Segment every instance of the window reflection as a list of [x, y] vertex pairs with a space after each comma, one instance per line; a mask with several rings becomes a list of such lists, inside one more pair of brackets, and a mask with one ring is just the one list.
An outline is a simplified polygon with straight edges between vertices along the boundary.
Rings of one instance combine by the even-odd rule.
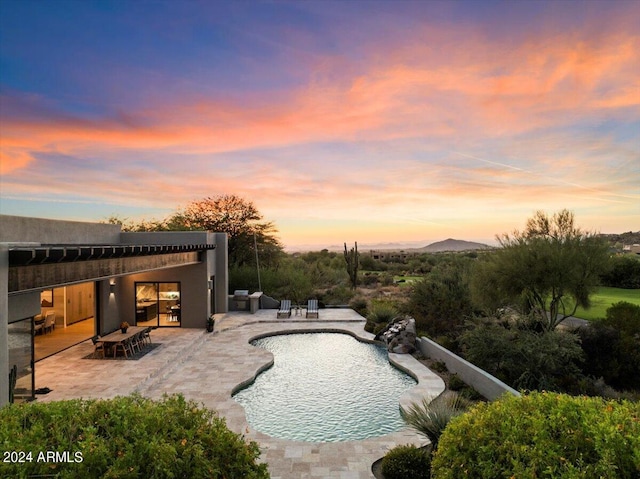
[[25, 319], [8, 325], [9, 366], [10, 370], [15, 370], [15, 384], [10, 383], [10, 388], [13, 386], [12, 394], [14, 403], [32, 400], [34, 396], [34, 382], [32, 362], [33, 358], [33, 345], [32, 318]]

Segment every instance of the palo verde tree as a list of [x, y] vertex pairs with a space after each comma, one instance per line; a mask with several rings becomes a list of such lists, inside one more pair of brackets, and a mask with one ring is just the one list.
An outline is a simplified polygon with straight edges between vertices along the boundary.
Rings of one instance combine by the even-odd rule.
[[357, 276], [359, 265], [359, 254], [357, 248], [357, 242], [355, 243], [355, 247], [347, 251], [347, 246], [345, 241], [344, 246], [344, 256], [346, 264], [348, 275], [349, 273], [350, 283], [353, 290], [357, 287]]
[[573, 213], [565, 209], [550, 217], [542, 211], [538, 211], [527, 223], [525, 230], [503, 235], [497, 237], [502, 248], [487, 256], [487, 260], [477, 265], [472, 278], [472, 295], [477, 306], [492, 310], [505, 306], [519, 306], [538, 317], [546, 330], [552, 330], [580, 307], [589, 308], [590, 296], [599, 282], [599, 277], [606, 267], [608, 259], [607, 242], [593, 233], [587, 233], [575, 226]]

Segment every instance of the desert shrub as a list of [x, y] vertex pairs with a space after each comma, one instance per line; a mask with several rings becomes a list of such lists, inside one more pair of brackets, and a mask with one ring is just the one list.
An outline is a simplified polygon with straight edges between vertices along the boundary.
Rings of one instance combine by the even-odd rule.
[[421, 403], [414, 403], [407, 408], [400, 406], [400, 412], [401, 416], [406, 423], [416, 431], [429, 439], [434, 450], [438, 447], [438, 443], [441, 436], [451, 419], [463, 413], [469, 407], [469, 402], [458, 395], [454, 393], [446, 393], [433, 399], [429, 398], [424, 398]]
[[367, 319], [376, 323], [388, 323], [395, 318], [398, 314], [397, 310], [393, 306], [386, 303], [374, 303], [371, 308], [367, 316]]
[[345, 284], [340, 284], [328, 289], [323, 293], [318, 295], [319, 299], [325, 304], [330, 305], [342, 305], [349, 304], [354, 295], [353, 291]]
[[[620, 390], [640, 390], [640, 306], [625, 302], [618, 302], [607, 309], [607, 317], [599, 321], [593, 321], [589, 326], [577, 329], [576, 334], [581, 338], [581, 346], [585, 354], [585, 360], [582, 367], [584, 374], [594, 378], [601, 378], [608, 385]], [[594, 391], [592, 387], [585, 391], [590, 394], [598, 394], [599, 387]], [[609, 390], [607, 394], [611, 395]]]
[[442, 335], [456, 335], [461, 329], [466, 319], [471, 316], [473, 312], [464, 264], [441, 265], [433, 270], [428, 276], [412, 284], [411, 292], [406, 307], [406, 312], [415, 318], [417, 329], [428, 333], [430, 337]]
[[437, 372], [443, 373], [448, 371], [448, 368], [446, 364], [442, 361], [435, 361], [428, 367], [433, 370]]
[[620, 331], [627, 336], [640, 337], [640, 306], [625, 301], [621, 301], [614, 304], [606, 310], [606, 317], [603, 321], [605, 325], [612, 327]]
[[462, 339], [465, 359], [517, 389], [567, 391], [574, 387], [581, 377], [581, 370], [579, 365], [584, 355], [578, 337], [574, 334], [562, 331], [546, 331], [542, 333], [529, 329], [520, 329], [520, 323], [512, 325], [488, 322], [481, 324], [463, 334]]
[[367, 273], [365, 273], [360, 277], [359, 282], [360, 280], [360, 285], [368, 287], [376, 286], [378, 284], [379, 278], [377, 274]]
[[385, 479], [430, 479], [430, 464], [431, 458], [429, 450], [411, 445], [400, 445], [390, 450], [383, 459], [381, 466]]
[[439, 446], [432, 459], [432, 475], [433, 479], [484, 478], [542, 478], [567, 479], [590, 478], [625, 479], [637, 478], [640, 471], [640, 403], [605, 400], [601, 398], [578, 397], [546, 392], [519, 397], [509, 395], [491, 403], [480, 403], [468, 412], [452, 420], [440, 439]]
[[[33, 451], [33, 460], [23, 463], [3, 463], [0, 472], [1, 477], [23, 478], [32, 477], [87, 478], [99, 477], [110, 478], [268, 478], [267, 466], [256, 462], [260, 453], [257, 443], [245, 441], [243, 437], [228, 430], [224, 420], [212, 411], [202, 408], [178, 395], [165, 397], [159, 402], [134, 395], [106, 400], [70, 400], [46, 403], [31, 403], [13, 404], [0, 409], [0, 448], [4, 451]], [[81, 462], [54, 462], [38, 461], [37, 453], [48, 451], [63, 453], [68, 451], [74, 460], [81, 458]]]
[[354, 297], [349, 304], [350, 308], [352, 309], [365, 318], [367, 316], [368, 308], [368, 304], [366, 299], [362, 297]]
[[449, 379], [449, 381], [448, 388], [453, 391], [458, 391], [466, 387], [466, 383], [456, 374], [453, 374]]

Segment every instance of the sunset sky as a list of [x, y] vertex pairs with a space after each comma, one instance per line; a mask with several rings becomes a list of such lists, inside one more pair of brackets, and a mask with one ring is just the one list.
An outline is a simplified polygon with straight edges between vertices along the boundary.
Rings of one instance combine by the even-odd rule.
[[448, 238], [492, 242], [495, 234], [521, 229], [536, 210], [571, 209], [582, 228], [613, 234], [640, 228], [640, 1], [409, 1], [301, 1], [293, 2], [0, 0], [0, 213], [97, 222], [113, 215], [131, 219], [160, 219], [195, 199], [232, 193], [254, 202], [266, 219], [275, 222], [282, 242], [289, 248], [305, 245], [321, 247], [343, 243], [408, 242], [427, 243]]

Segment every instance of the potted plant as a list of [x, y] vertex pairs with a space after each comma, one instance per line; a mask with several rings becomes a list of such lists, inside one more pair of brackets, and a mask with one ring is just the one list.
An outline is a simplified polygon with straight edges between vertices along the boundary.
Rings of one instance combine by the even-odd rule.
[[213, 332], [215, 323], [215, 318], [213, 314], [207, 318], [206, 328], [207, 332]]
[[125, 334], [129, 326], [129, 323], [125, 321], [124, 321], [120, 323], [121, 332]]

